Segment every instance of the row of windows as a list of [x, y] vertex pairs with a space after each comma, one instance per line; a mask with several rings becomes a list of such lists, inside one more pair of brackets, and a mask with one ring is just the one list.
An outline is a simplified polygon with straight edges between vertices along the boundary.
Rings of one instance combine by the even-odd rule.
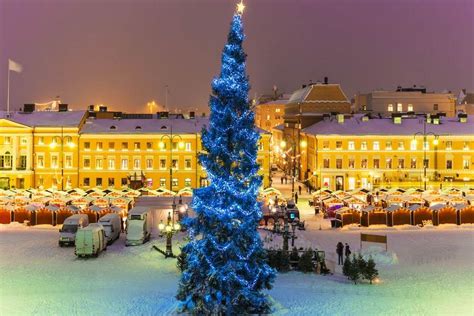
[[[12, 169], [13, 167], [13, 158], [10, 152], [9, 153], [8, 151], [4, 153], [6, 154], [0, 155], [0, 169]], [[27, 156], [25, 155], [21, 155], [17, 163], [16, 168], [19, 169], [25, 169], [26, 167], [27, 160]]]
[[[391, 158], [387, 158], [385, 161], [385, 169], [390, 169], [395, 168], [400, 169], [404, 169], [408, 167], [405, 163], [405, 159], [401, 159], [395, 160]], [[381, 168], [381, 159], [375, 158], [372, 162], [372, 168], [377, 169]], [[409, 169], [417, 169], [418, 167], [416, 158], [409, 159]], [[347, 160], [347, 169], [355, 169], [355, 159], [351, 158]], [[360, 169], [368, 169], [368, 159], [365, 158], [360, 160]], [[336, 169], [343, 169], [343, 159], [339, 158], [335, 160]], [[463, 159], [463, 163], [462, 168], [466, 170], [470, 169], [470, 159]], [[453, 160], [449, 158], [446, 162], [445, 169], [453, 169]], [[323, 168], [330, 168], [330, 159], [326, 158], [323, 161]], [[427, 169], [429, 167], [429, 158], [423, 161]]]
[[[56, 154], [51, 154], [50, 161], [50, 167], [54, 169], [59, 168], [59, 156]], [[44, 168], [45, 166], [45, 158], [43, 154], [38, 154], [37, 156], [36, 163], [36, 167], [39, 168]], [[72, 155], [65, 155], [63, 163], [64, 163], [64, 168], [72, 168], [73, 166], [73, 162]]]
[[[390, 141], [385, 141], [385, 150], [391, 150], [395, 149], [400, 150], [405, 150], [405, 141], [394, 142]], [[414, 138], [410, 143], [410, 150], [418, 150], [418, 141]], [[348, 141], [347, 146], [347, 150], [356, 150], [355, 141]], [[369, 146], [367, 141], [360, 141], [360, 150], [368, 150]], [[372, 141], [372, 150], [380, 150], [381, 148], [379, 141]], [[342, 141], [335, 141], [335, 149], [340, 150], [344, 149]], [[452, 150], [453, 141], [445, 141], [445, 150]], [[330, 141], [323, 141], [323, 150], [330, 150]], [[429, 150], [430, 142], [426, 141], [428, 142], [424, 142], [423, 150]], [[469, 150], [469, 142], [463, 142], [463, 150]], [[433, 142], [434, 147], [438, 145], [438, 141], [436, 138]]]
[[[3, 138], [3, 145], [11, 145], [12, 143], [12, 137], [10, 136], [6, 136], [4, 137]], [[20, 140], [20, 145], [26, 145], [28, 142], [27, 138], [25, 137], [21, 137]]]
[[[111, 159], [95, 158], [95, 169], [104, 169], [104, 164], [107, 164], [107, 169], [112, 170], [116, 169], [116, 159]], [[128, 170], [130, 161], [127, 157], [120, 160], [120, 169], [124, 170]], [[153, 169], [154, 159], [152, 158], [146, 158], [145, 161], [145, 169]], [[167, 164], [167, 159], [163, 158], [164, 159], [159, 159], [159, 169], [165, 170], [169, 168]], [[131, 160], [133, 165], [133, 169], [141, 169], [141, 159], [136, 158]], [[184, 159], [184, 169], [188, 170], [192, 168], [192, 159]], [[83, 158], [83, 168], [90, 168], [92, 167], [90, 158]], [[171, 164], [173, 169], [178, 170], [179, 166], [179, 159], [172, 159]]]
[[[95, 181], [94, 186], [101, 187], [105, 185], [105, 181], [107, 181], [107, 186], [110, 187], [114, 187], [115, 185], [115, 178], [104, 178], [98, 177], [93, 180]], [[167, 185], [167, 179], [162, 177], [159, 181], [159, 186], [162, 187], [166, 187]], [[91, 178], [87, 177], [86, 176], [83, 180], [84, 187], [85, 186], [91, 186]], [[179, 179], [173, 177], [172, 182], [172, 186], [174, 187], [178, 187], [179, 185]], [[191, 180], [190, 178], [186, 178], [183, 183], [185, 187], [191, 187]], [[126, 177], [120, 179], [122, 187], [128, 185], [128, 180]]]
[[[187, 151], [191, 151], [192, 145], [191, 147], [191, 142], [172, 142], [172, 150], [184, 149]], [[142, 150], [142, 142], [133, 142], [133, 147], [130, 147], [136, 150]], [[104, 149], [103, 142], [95, 142], [95, 150], [100, 151]], [[160, 150], [167, 150], [167, 143], [163, 142], [158, 142], [157, 145]], [[129, 142], [121, 142], [120, 147], [121, 150], [129, 150]], [[116, 149], [116, 142], [108, 142], [108, 150], [112, 151]], [[153, 150], [153, 142], [146, 142], [144, 149], [149, 150]], [[91, 150], [91, 142], [84, 142], [84, 150]]]

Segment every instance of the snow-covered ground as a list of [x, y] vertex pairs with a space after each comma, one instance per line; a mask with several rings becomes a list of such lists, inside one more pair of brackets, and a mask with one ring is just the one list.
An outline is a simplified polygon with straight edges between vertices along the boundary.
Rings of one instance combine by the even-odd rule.
[[[155, 242], [163, 246], [163, 241], [156, 236], [146, 245], [135, 247], [124, 247], [124, 235], [96, 259], [76, 259], [73, 248], [61, 248], [57, 246], [58, 228], [49, 226], [25, 227], [16, 223], [0, 226], [0, 315], [165, 315], [174, 313], [177, 305], [175, 297], [179, 275], [174, 259], [166, 259], [151, 247]], [[279, 275], [269, 294], [274, 302], [275, 314], [280, 315], [474, 315], [474, 227], [444, 227], [431, 229], [406, 229], [392, 230], [380, 228], [370, 232], [388, 235], [389, 255], [397, 259], [386, 261], [386, 265], [378, 265], [381, 283], [374, 285], [365, 284], [353, 285], [342, 276], [340, 267], [336, 267], [335, 275], [324, 276], [294, 272]], [[343, 229], [331, 230], [318, 228], [314, 226], [310, 231], [298, 232], [297, 246], [315, 246], [326, 251], [329, 265], [335, 256], [334, 252], [337, 241], [348, 242], [354, 251], [359, 249], [360, 230]], [[366, 250], [371, 245], [363, 245]]]

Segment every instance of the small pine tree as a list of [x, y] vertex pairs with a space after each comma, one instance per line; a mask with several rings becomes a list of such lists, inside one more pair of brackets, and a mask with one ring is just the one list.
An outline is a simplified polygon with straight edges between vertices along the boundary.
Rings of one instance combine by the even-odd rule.
[[372, 282], [378, 275], [378, 271], [375, 267], [376, 265], [371, 256], [367, 262], [365, 270], [363, 272], [363, 276], [367, 281], [368, 279], [371, 285], [372, 283]]
[[351, 274], [352, 264], [350, 259], [349, 256], [346, 256], [345, 259], [343, 266], [343, 275], [347, 277], [349, 280], [349, 275]]
[[294, 246], [290, 255], [290, 260], [293, 261], [299, 261], [299, 256], [298, 249], [295, 247]]
[[277, 266], [277, 270], [280, 272], [286, 272], [290, 271], [290, 260], [289, 253], [286, 251], [282, 250], [278, 250], [277, 255], [277, 262], [278, 262]]
[[352, 257], [351, 264], [351, 268], [349, 269], [348, 278], [356, 284], [360, 277], [359, 263], [359, 259], [354, 255]]
[[311, 248], [309, 248], [303, 253], [299, 259], [298, 264], [298, 270], [305, 273], [312, 272], [314, 271], [314, 268], [312, 260], [313, 256], [313, 252]]
[[364, 275], [363, 274], [366, 269], [367, 265], [367, 263], [360, 253], [359, 252], [357, 259], [357, 267], [360, 275]]

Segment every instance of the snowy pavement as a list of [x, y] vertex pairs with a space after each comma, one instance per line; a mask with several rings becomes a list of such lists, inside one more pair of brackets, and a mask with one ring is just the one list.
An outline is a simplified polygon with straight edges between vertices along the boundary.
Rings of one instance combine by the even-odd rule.
[[[57, 246], [58, 230], [49, 226], [25, 227], [18, 224], [0, 225], [0, 315], [167, 315], [175, 313], [177, 302], [175, 298], [179, 276], [175, 260], [167, 259], [150, 247], [157, 242], [163, 248], [164, 241], [156, 236], [146, 245], [135, 247], [124, 247], [124, 236], [95, 259], [76, 259], [73, 248], [61, 248]], [[340, 273], [339, 267], [334, 275], [324, 276], [294, 272], [279, 275], [269, 294], [274, 302], [275, 315], [472, 315], [474, 311], [474, 230], [473, 226], [447, 227], [428, 229], [370, 230], [388, 235], [389, 251], [396, 255], [398, 263], [391, 265], [378, 265], [382, 283], [375, 285], [362, 284], [355, 286], [349, 283]], [[296, 246], [316, 245], [327, 252], [329, 262], [337, 241], [348, 242], [353, 250], [359, 249], [360, 230], [323, 230], [299, 231]]]

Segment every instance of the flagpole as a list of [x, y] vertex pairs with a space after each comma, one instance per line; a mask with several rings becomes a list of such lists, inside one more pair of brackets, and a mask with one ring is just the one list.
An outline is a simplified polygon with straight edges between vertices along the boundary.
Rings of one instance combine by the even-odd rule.
[[10, 105], [9, 107], [10, 99], [10, 68], [8, 65], [7, 86], [7, 116], [9, 116], [10, 110]]

